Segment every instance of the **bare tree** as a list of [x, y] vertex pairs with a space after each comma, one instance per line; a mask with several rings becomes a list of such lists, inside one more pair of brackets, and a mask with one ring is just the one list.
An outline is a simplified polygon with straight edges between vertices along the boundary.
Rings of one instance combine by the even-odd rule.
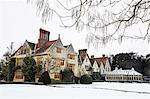
[[2, 55], [6, 58], [5, 59], [7, 63], [9, 61], [14, 50], [13, 47], [13, 43], [15, 42], [11, 42], [11, 43], [9, 47], [7, 47], [7, 53], [6, 51], [4, 55]]
[[10, 81], [14, 80], [13, 79], [14, 73], [14, 69], [13, 69], [15, 65], [15, 59], [12, 59], [11, 56], [13, 52], [14, 48], [13, 50], [13, 43], [15, 42], [11, 42], [10, 46], [8, 47], [7, 48], [7, 52], [3, 55], [5, 58], [5, 66], [3, 68], [3, 72], [6, 78], [5, 79], [5, 80]]
[[[81, 31], [84, 29], [88, 30], [89, 32], [86, 39], [88, 44], [94, 43], [95, 44], [107, 44], [109, 41], [114, 40], [118, 40], [119, 44], [124, 39], [137, 39], [148, 40], [149, 43], [150, 41], [149, 29], [150, 27], [150, 1], [148, 0], [27, 0], [28, 3], [35, 3], [35, 4], [37, 8], [37, 14], [40, 15], [43, 22], [46, 23], [54, 16], [56, 15], [60, 20], [62, 28], [63, 27], [68, 28], [75, 27], [76, 30]], [[131, 31], [134, 33], [129, 33], [128, 29], [133, 29], [134, 25], [138, 31]], [[144, 31], [141, 31], [141, 25], [144, 29]]]

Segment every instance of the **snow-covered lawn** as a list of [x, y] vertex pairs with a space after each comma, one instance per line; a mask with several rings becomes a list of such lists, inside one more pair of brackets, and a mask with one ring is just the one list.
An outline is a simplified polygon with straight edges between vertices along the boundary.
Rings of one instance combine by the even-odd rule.
[[25, 85], [7, 84], [1, 84], [0, 87], [0, 99], [45, 99], [43, 98], [50, 99], [90, 99], [96, 99], [94, 98], [101, 99], [150, 99], [150, 84], [142, 83], [114, 83], [104, 82], [100, 82], [98, 83], [94, 83], [90, 85], [71, 84], [69, 85], [51, 85], [47, 86], [41, 85]]

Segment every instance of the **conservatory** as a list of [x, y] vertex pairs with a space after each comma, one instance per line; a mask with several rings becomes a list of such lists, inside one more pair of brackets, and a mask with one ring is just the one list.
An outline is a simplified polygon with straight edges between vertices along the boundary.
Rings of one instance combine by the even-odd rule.
[[143, 78], [142, 74], [134, 70], [134, 68], [127, 70], [118, 69], [117, 66], [114, 71], [113, 69], [113, 71], [106, 74], [105, 79], [107, 81], [142, 81], [143, 79]]

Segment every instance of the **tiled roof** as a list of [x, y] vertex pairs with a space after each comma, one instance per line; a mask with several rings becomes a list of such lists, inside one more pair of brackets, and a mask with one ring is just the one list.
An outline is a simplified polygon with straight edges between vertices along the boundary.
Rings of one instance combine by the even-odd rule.
[[57, 41], [58, 40], [54, 40], [46, 42], [45, 47], [47, 48], [51, 46], [51, 45]]
[[100, 63], [103, 63], [105, 67], [106, 61], [108, 58], [109, 57], [101, 57], [99, 58], [95, 58], [99, 66], [102, 64]]
[[49, 41], [44, 44], [43, 45], [43, 46], [39, 48], [38, 45], [38, 43], [36, 48], [37, 49], [36, 53], [42, 53], [43, 52], [48, 48], [54, 43], [58, 40], [51, 40], [53, 41]]

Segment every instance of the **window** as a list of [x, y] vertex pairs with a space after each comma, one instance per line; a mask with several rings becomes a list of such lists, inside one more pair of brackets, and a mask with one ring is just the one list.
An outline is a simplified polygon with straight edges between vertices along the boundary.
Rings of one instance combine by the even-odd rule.
[[29, 54], [30, 53], [30, 49], [28, 47], [26, 50], [26, 54]]
[[75, 64], [68, 64], [68, 68], [73, 71], [75, 66]]
[[28, 53], [27, 52], [25, 48], [24, 50], [24, 54]]
[[20, 54], [23, 54], [23, 49], [22, 49]]
[[17, 70], [16, 72], [15, 79], [23, 79], [22, 71], [21, 70]]
[[61, 48], [57, 48], [57, 52], [56, 50], [57, 53], [61, 53]]
[[56, 65], [56, 63], [55, 59], [52, 59], [50, 63], [51, 66]]
[[96, 71], [99, 72], [99, 69], [97, 67]]
[[64, 65], [64, 60], [61, 60], [60, 63], [61, 66]]
[[56, 65], [59, 66], [64, 66], [64, 60], [58, 59], [56, 61]]
[[59, 73], [55, 73], [54, 78], [56, 80], [60, 80], [60, 74]]
[[16, 75], [15, 79], [23, 79], [23, 76], [21, 75]]
[[17, 65], [20, 66], [23, 64], [23, 59], [19, 58], [21, 59], [17, 59]]
[[70, 55], [69, 53], [68, 58], [74, 60], [75, 59], [75, 55]]
[[42, 64], [42, 58], [40, 57], [38, 58], [37, 59], [37, 63], [38, 65]]

